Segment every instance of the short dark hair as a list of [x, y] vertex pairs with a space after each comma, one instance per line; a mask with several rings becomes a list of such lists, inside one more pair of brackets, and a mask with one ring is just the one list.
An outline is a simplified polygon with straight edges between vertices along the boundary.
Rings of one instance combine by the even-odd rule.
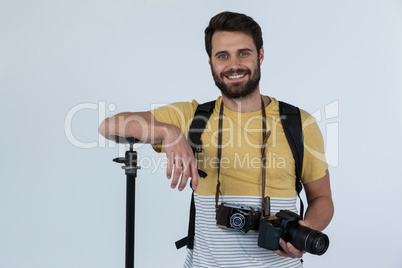
[[208, 26], [205, 30], [205, 47], [209, 57], [211, 58], [212, 48], [212, 42], [211, 44], [213, 34], [217, 31], [242, 32], [251, 35], [256, 46], [258, 55], [260, 52], [260, 50], [263, 45], [262, 32], [260, 26], [250, 17], [244, 14], [237, 13], [226, 11], [221, 13], [220, 13], [211, 18]]

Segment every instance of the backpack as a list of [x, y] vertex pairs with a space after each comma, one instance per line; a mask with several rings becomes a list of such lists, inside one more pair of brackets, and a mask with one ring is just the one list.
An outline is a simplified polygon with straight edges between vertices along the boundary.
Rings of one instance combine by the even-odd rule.
[[[295, 171], [296, 177], [295, 188], [300, 201], [300, 218], [303, 219], [304, 209], [303, 203], [300, 197], [300, 193], [302, 189], [301, 176], [303, 161], [304, 144], [301, 117], [299, 108], [284, 102], [279, 101], [279, 108], [281, 121], [285, 134], [295, 160]], [[189, 129], [188, 140], [191, 147], [196, 158], [202, 149], [201, 136], [210, 117], [215, 106], [215, 101], [211, 101], [198, 106], [195, 112], [194, 117]], [[195, 223], [195, 215], [196, 211], [194, 201], [194, 191], [191, 199], [188, 232], [188, 236], [176, 242], [176, 248], [179, 249], [187, 245], [187, 248], [192, 249], [194, 245]], [[199, 177], [206, 177], [206, 173], [198, 169]]]

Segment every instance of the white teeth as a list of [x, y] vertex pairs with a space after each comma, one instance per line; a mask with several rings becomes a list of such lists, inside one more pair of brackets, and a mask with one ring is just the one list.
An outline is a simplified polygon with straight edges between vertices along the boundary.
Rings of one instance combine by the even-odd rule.
[[241, 74], [243, 75], [228, 76], [229, 79], [234, 79], [241, 78], [245, 76], [245, 74]]

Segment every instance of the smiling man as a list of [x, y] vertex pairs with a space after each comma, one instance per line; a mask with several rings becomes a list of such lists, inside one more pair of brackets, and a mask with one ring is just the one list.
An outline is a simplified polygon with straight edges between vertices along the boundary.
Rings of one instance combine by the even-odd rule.
[[[157, 152], [166, 152], [168, 161], [166, 175], [171, 180], [171, 187], [183, 190], [191, 176], [194, 193], [194, 226], [193, 238], [187, 239], [188, 253], [183, 267], [302, 267], [302, 257], [305, 252], [297, 249], [291, 243], [279, 240], [280, 250], [269, 250], [258, 246], [258, 224], [260, 216], [255, 220], [250, 231], [242, 228], [247, 221], [252, 221], [247, 211], [259, 212], [261, 216], [271, 216], [282, 210], [297, 212], [296, 169], [296, 163], [284, 131], [279, 112], [279, 102], [274, 98], [262, 94], [259, 86], [260, 76], [260, 67], [264, 59], [263, 41], [260, 26], [251, 18], [245, 15], [231, 12], [223, 12], [213, 17], [205, 31], [205, 44], [214, 81], [223, 94], [212, 104], [211, 114], [201, 136], [202, 147], [197, 149], [197, 160], [194, 156], [192, 148], [187, 140], [190, 126], [199, 105], [196, 101], [170, 104], [148, 112], [122, 113], [106, 119], [99, 128], [100, 133], [109, 139], [113, 135], [128, 137], [135, 137], [151, 144]], [[315, 120], [307, 112], [300, 110], [304, 142], [310, 149], [304, 151], [300, 177], [305, 189], [308, 205], [304, 220], [297, 223], [320, 231], [328, 225], [332, 218], [334, 209], [331, 194], [328, 166], [324, 159], [315, 157], [312, 151], [324, 154], [323, 138]], [[228, 207], [239, 206], [246, 209], [228, 215]], [[260, 201], [265, 197], [271, 202]]]
[[213, 48], [211, 52], [213, 56], [211, 57], [209, 61], [214, 79], [217, 86], [222, 92], [223, 95], [231, 99], [238, 99], [246, 97], [259, 90], [260, 72], [260, 66], [262, 63], [264, 55], [263, 48], [258, 51], [251, 38], [248, 34], [240, 32], [235, 32], [217, 31], [212, 38]]

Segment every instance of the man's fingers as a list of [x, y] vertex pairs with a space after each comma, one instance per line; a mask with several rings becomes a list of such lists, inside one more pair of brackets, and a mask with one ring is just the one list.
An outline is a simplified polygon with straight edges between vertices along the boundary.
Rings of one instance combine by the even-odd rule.
[[184, 189], [187, 183], [188, 179], [190, 175], [190, 171], [188, 167], [184, 167], [182, 170], [182, 175], [181, 182], [180, 182], [178, 190], [181, 191]]
[[300, 220], [299, 223], [299, 225], [307, 227], [312, 228], [310, 221], [306, 220]]
[[304, 252], [301, 251], [294, 247], [291, 243], [287, 243], [287, 247], [290, 254], [297, 258], [301, 258], [303, 256]]
[[171, 183], [171, 187], [173, 190], [176, 186], [178, 182], [182, 172], [182, 167], [180, 162], [176, 160], [173, 173], [173, 178]]
[[184, 189], [188, 181], [189, 176], [194, 179], [193, 189], [197, 188], [198, 182], [198, 171], [196, 165], [196, 161], [191, 149], [188, 144], [186, 140], [183, 140], [184, 143], [180, 144], [176, 144], [174, 147], [166, 148], [166, 154], [168, 159], [167, 164], [166, 175], [168, 179], [172, 179], [171, 184], [171, 188], [175, 189], [177, 185], [179, 190], [180, 191]]
[[174, 160], [172, 155], [168, 155], [167, 153], [167, 165], [166, 172], [166, 176], [169, 180], [172, 176], [172, 172], [174, 164]]
[[279, 249], [280, 250], [273, 251], [278, 255], [284, 257], [288, 257], [288, 255], [283, 251]]
[[279, 255], [279, 256], [295, 258], [301, 258], [305, 252], [301, 251], [294, 247], [291, 243], [287, 242], [287, 243], [281, 238], [280, 237], [280, 242], [279, 244], [282, 249], [283, 250], [278, 250], [274, 252]]
[[283, 249], [284, 253], [289, 254], [289, 252], [285, 241], [281, 238], [280, 239], [280, 243], [279, 243], [281, 248]]
[[[182, 174], [181, 182], [180, 182], [178, 190], [181, 191], [184, 189], [188, 181], [188, 178], [191, 177], [193, 178], [194, 174], [194, 169], [196, 170], [195, 164], [195, 160], [193, 156], [191, 154], [191, 157], [182, 160]], [[199, 181], [196, 181], [196, 185], [198, 182]]]
[[197, 189], [198, 183], [198, 170], [195, 164], [194, 165], [193, 167], [192, 165], [191, 171], [192, 185], [192, 189], [195, 190]]
[[182, 171], [187, 172], [185, 175], [185, 182], [183, 186], [184, 187], [189, 177], [193, 178], [192, 179], [192, 189], [194, 190], [197, 188], [198, 184], [198, 171], [196, 161], [192, 154], [191, 157], [190, 156], [186, 162], [185, 160], [185, 169]]

